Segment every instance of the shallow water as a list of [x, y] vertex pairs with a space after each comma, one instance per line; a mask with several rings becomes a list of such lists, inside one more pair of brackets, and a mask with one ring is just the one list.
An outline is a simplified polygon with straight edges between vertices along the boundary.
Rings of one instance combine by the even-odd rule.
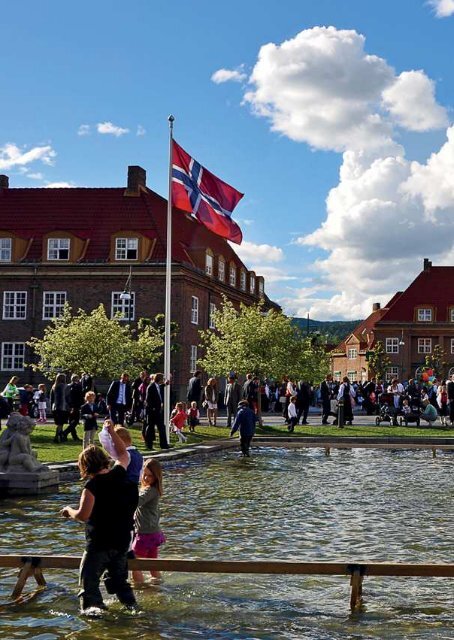
[[[335, 450], [326, 458], [323, 450], [296, 450], [256, 448], [252, 459], [243, 459], [231, 452], [210, 458], [176, 464], [165, 469], [165, 496], [162, 503], [162, 524], [168, 539], [160, 557], [235, 559], [280, 559], [310, 561], [373, 561], [452, 562], [454, 525], [453, 494], [454, 455], [442, 454], [433, 460], [430, 452], [355, 450]], [[137, 593], [144, 615], [131, 617], [114, 604], [102, 620], [87, 620], [78, 615], [76, 572], [46, 571], [49, 588], [25, 605], [7, 605], [8, 597], [15, 583], [17, 570], [0, 570], [0, 639], [55, 640], [60, 638], [122, 640], [132, 636], [138, 639], [292, 639], [454, 638], [454, 591], [450, 579], [384, 578], [364, 578], [365, 607], [361, 613], [350, 613], [348, 577], [215, 575], [166, 573], [164, 585]], [[1, 502], [0, 553], [33, 553], [80, 554], [83, 548], [83, 526], [57, 517], [58, 510], [65, 504], [78, 502], [80, 484], [65, 485], [59, 494], [38, 499], [16, 499]]]

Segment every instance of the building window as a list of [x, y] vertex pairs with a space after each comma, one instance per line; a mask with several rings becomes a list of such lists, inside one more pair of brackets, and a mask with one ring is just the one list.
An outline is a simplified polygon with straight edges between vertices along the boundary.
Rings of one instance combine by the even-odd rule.
[[48, 249], [47, 256], [48, 260], [69, 260], [70, 244], [70, 238], [48, 238]]
[[117, 316], [120, 321], [133, 321], [135, 318], [135, 292], [126, 292], [112, 292], [111, 307], [111, 317], [113, 318]]
[[66, 292], [62, 292], [44, 291], [43, 294], [43, 320], [48, 320], [62, 316], [64, 306], [66, 302]]
[[11, 238], [0, 238], [0, 262], [10, 262], [12, 254], [12, 242]]
[[386, 353], [399, 353], [399, 339], [397, 338], [386, 338]]
[[25, 344], [17, 342], [2, 342], [1, 359], [1, 366], [2, 370], [13, 371], [24, 370], [24, 360]]
[[209, 308], [209, 328], [211, 329], [215, 329], [214, 313], [216, 312], [216, 306], [214, 303], [210, 303]]
[[259, 292], [259, 294], [262, 298], [264, 294], [264, 284], [263, 280], [259, 280], [258, 286]]
[[191, 345], [190, 366], [190, 371], [193, 372], [196, 370], [197, 366], [198, 355], [197, 352], [198, 349], [196, 345]]
[[347, 372], [347, 376], [349, 379], [350, 383], [352, 383], [356, 381], [357, 379], [357, 371], [349, 371]]
[[250, 292], [251, 294], [255, 294], [255, 276], [251, 274], [250, 277]]
[[206, 274], [210, 276], [214, 275], [213, 274], [213, 257], [210, 253], [206, 253], [205, 270]]
[[451, 307], [450, 310], [450, 314], [449, 316], [450, 322], [454, 322], [454, 307]]
[[138, 260], [138, 238], [116, 238], [116, 242], [115, 257], [116, 260]]
[[451, 338], [451, 354], [454, 354], [454, 338]]
[[7, 320], [11, 319], [14, 320], [26, 319], [27, 291], [5, 291], [3, 295], [3, 319]]
[[231, 286], [236, 287], [236, 267], [233, 265], [231, 265], [230, 268], [229, 277], [229, 281]]
[[357, 349], [355, 348], [350, 348], [348, 349], [348, 353], [347, 355], [348, 359], [356, 359], [357, 357]]
[[387, 382], [389, 382], [395, 378], [399, 378], [399, 367], [395, 366], [393, 366], [387, 368], [385, 374], [385, 378]]
[[335, 371], [333, 374], [334, 381], [339, 382], [341, 381], [341, 371]]
[[246, 274], [244, 270], [241, 270], [240, 277], [240, 286], [241, 290], [246, 291]]
[[225, 282], [225, 261], [223, 258], [219, 258], [218, 267], [218, 277], [221, 282]]
[[418, 338], [418, 353], [431, 353], [432, 351], [432, 339], [430, 338]]
[[428, 308], [420, 308], [419, 310], [418, 308], [418, 313], [417, 317], [419, 322], [431, 322], [432, 320], [432, 309]]
[[192, 296], [191, 307], [191, 323], [196, 324], [198, 324], [199, 320], [199, 298], [194, 296]]

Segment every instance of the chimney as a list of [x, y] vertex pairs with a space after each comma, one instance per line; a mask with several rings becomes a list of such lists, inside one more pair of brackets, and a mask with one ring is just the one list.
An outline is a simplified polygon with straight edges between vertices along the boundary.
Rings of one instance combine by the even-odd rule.
[[378, 311], [381, 307], [381, 304], [378, 302], [374, 302], [372, 306], [372, 312]]
[[142, 167], [138, 166], [128, 166], [128, 180], [127, 187], [125, 195], [139, 196], [141, 188], [146, 188], [146, 171]]
[[423, 270], [425, 271], [429, 271], [432, 265], [432, 263], [429, 259], [425, 258], [424, 259], [423, 266]]
[[8, 189], [9, 187], [9, 180], [8, 176], [4, 175], [0, 175], [0, 189]]

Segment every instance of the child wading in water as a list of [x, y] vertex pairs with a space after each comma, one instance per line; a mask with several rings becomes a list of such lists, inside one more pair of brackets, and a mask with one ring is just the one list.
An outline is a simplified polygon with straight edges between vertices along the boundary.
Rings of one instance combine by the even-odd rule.
[[78, 508], [66, 507], [61, 510], [61, 516], [86, 523], [86, 548], [80, 565], [80, 588], [81, 608], [84, 613], [93, 615], [106, 608], [100, 589], [100, 580], [103, 575], [106, 588], [109, 594], [116, 594], [121, 603], [131, 609], [136, 609], [137, 605], [134, 594], [128, 580], [128, 570], [127, 555], [133, 524], [134, 513], [137, 506], [137, 489], [127, 479], [126, 469], [131, 459], [124, 444], [110, 423], [106, 425], [118, 455], [117, 463], [110, 470], [110, 461], [107, 455], [98, 447], [91, 445], [81, 452], [78, 463], [82, 478], [87, 481], [82, 492]]
[[[139, 504], [134, 516], [136, 533], [132, 548], [137, 558], [158, 558], [158, 547], [167, 540], [160, 528], [160, 516], [159, 501], [163, 493], [162, 470], [161, 466], [157, 460], [150, 458], [145, 461], [142, 473], [139, 495]], [[143, 571], [133, 571], [133, 580], [135, 585], [140, 585], [144, 583]], [[152, 582], [158, 583], [161, 577], [159, 571], [150, 571]]]

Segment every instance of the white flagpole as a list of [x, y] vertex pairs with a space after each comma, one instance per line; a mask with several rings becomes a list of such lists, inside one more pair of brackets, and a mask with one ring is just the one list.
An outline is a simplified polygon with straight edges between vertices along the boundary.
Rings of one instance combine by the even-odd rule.
[[[171, 277], [172, 255], [172, 157], [173, 129], [174, 115], [168, 116], [169, 128], [169, 172], [167, 222], [166, 249], [166, 287], [165, 310], [165, 329], [164, 352], [164, 374], [166, 382], [170, 380], [171, 372], [170, 356], [171, 318]], [[170, 442], [170, 383], [164, 387], [164, 419], [166, 427], [167, 441], [169, 445]]]

